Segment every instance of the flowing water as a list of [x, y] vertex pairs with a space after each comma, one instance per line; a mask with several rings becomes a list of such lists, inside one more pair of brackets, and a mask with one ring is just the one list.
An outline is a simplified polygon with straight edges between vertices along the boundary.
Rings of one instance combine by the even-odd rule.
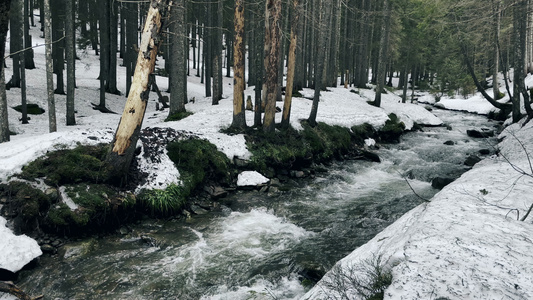
[[[438, 110], [434, 112], [451, 127], [424, 128], [424, 132], [415, 132], [404, 135], [401, 144], [383, 146], [375, 152], [382, 158], [382, 163], [359, 161], [344, 161], [328, 166], [329, 171], [297, 182], [298, 187], [282, 193], [239, 192], [223, 200], [219, 208], [207, 214], [194, 216], [188, 220], [147, 220], [131, 226], [128, 234], [89, 239], [67, 244], [57, 256], [41, 258], [41, 266], [22, 274], [19, 285], [33, 294], [43, 294], [50, 299], [299, 299], [308, 289], [307, 283], [317, 279], [337, 261], [370, 239], [403, 214], [423, 201], [413, 191], [423, 198], [431, 198], [437, 191], [431, 187], [430, 180], [437, 176], [457, 176], [465, 171], [464, 160], [470, 154], [475, 154], [481, 149], [492, 149], [484, 139], [472, 139], [466, 136], [466, 129], [492, 128], [495, 124], [482, 117], [468, 114]], [[450, 140], [456, 144], [451, 146], [442, 144]]]

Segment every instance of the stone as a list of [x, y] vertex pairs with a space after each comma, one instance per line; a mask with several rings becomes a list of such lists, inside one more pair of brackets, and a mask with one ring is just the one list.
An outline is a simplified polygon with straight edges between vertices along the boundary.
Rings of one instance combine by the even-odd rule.
[[43, 253], [54, 254], [57, 252], [56, 248], [53, 246], [49, 244], [43, 244], [40, 248]]
[[301, 178], [305, 177], [305, 172], [300, 170], [295, 170], [291, 171], [291, 177], [297, 178]]
[[447, 141], [442, 144], [447, 145], [455, 145], [455, 142], [454, 142], [450, 140]]
[[208, 213], [208, 210], [205, 209], [197, 205], [194, 204], [190, 206], [190, 208], [194, 214], [199, 215], [203, 215]]
[[488, 155], [492, 152], [488, 149], [480, 149], [478, 152], [482, 155]]
[[481, 161], [481, 160], [482, 159], [475, 155], [472, 155], [468, 156], [464, 163], [464, 165], [471, 167], [475, 165], [476, 164]]
[[476, 138], [482, 138], [493, 137], [495, 132], [488, 129], [482, 129], [482, 131], [480, 131], [472, 129], [473, 130], [467, 130], [467, 134], [469, 137]]
[[129, 233], [129, 229], [127, 227], [123, 226], [119, 229], [120, 234], [125, 235], [127, 235]]
[[206, 186], [205, 188], [204, 186], [204, 191], [206, 191], [208, 193], [211, 198], [216, 199], [222, 198], [226, 196], [227, 196], [228, 192], [223, 188], [219, 186]]
[[361, 153], [364, 159], [374, 162], [376, 162], [380, 163], [381, 161], [381, 160], [378, 155], [374, 153], [369, 151], [364, 151], [364, 149]]
[[446, 177], [437, 177], [433, 179], [431, 183], [432, 187], [439, 190], [443, 188], [455, 180], [454, 178]]
[[233, 160], [233, 161], [236, 166], [236, 167], [241, 168], [247, 167], [249, 164], [249, 160], [243, 159], [238, 157], [234, 157]]

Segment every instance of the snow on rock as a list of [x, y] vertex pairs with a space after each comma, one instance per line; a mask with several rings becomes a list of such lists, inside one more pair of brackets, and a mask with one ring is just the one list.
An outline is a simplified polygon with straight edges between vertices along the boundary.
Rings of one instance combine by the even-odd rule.
[[[520, 175], [519, 168], [531, 174], [527, 155], [522, 145], [530, 152], [533, 148], [533, 124], [518, 130], [518, 125], [510, 128], [504, 141], [500, 144], [501, 152], [510, 162], [500, 156], [487, 158], [441, 191], [430, 202], [414, 208], [367, 243], [337, 263], [344, 270], [354, 270], [364, 262], [380, 256], [386, 268], [391, 268], [393, 283], [385, 290], [385, 299], [435, 299], [441, 297], [449, 299], [533, 299], [533, 264], [533, 243], [530, 234], [533, 230], [532, 215], [522, 222], [516, 219], [523, 217], [533, 201], [533, 177]], [[314, 288], [307, 293], [304, 299], [324, 299], [338, 296], [337, 291], [329, 289], [326, 283], [334, 278], [330, 271]], [[357, 293], [352, 290], [347, 293], [357, 300]], [[356, 276], [367, 276], [363, 273], [356, 272]]]
[[37, 242], [26, 235], [15, 236], [11, 230], [6, 227], [6, 220], [2, 217], [0, 217], [0, 269], [4, 269], [12, 272], [16, 272], [20, 270], [31, 261], [42, 254], [42, 252]]
[[244, 171], [238, 175], [237, 185], [240, 186], [255, 186], [268, 183], [269, 179], [265, 177], [261, 174], [255, 171]]

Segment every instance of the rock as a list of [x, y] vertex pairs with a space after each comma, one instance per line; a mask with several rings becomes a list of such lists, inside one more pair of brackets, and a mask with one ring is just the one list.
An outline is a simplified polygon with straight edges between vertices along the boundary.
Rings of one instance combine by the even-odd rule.
[[493, 137], [495, 132], [488, 129], [482, 129], [482, 132], [481, 132], [477, 130], [467, 130], [467, 134], [469, 137], [476, 138], [482, 138]]
[[300, 170], [294, 170], [290, 172], [291, 176], [292, 177], [297, 178], [301, 178], [305, 177], [305, 172]]
[[482, 155], [488, 155], [492, 152], [488, 149], [480, 149], [478, 152]]
[[57, 252], [56, 248], [53, 246], [49, 244], [43, 244], [40, 248], [43, 253], [54, 254]]
[[437, 177], [433, 179], [431, 183], [432, 187], [436, 189], [441, 189], [455, 180], [454, 178], [444, 177]]
[[228, 192], [223, 188], [219, 186], [208, 186], [204, 187], [204, 189], [210, 196], [211, 198], [216, 199], [222, 198], [226, 196], [227, 196]]
[[270, 186], [274, 186], [279, 187], [281, 184], [279, 179], [277, 178], [272, 178], [270, 181]]
[[199, 215], [203, 215], [208, 213], [208, 210], [205, 209], [195, 204], [194, 204], [190, 206], [190, 208], [194, 214]]
[[53, 241], [51, 245], [52, 245], [52, 246], [57, 248], [58, 247], [62, 244], [62, 241], [58, 239], [57, 239]]
[[125, 235], [127, 235], [129, 233], [129, 229], [127, 227], [123, 226], [119, 229], [120, 234]]
[[261, 193], [265, 193], [269, 191], [269, 187], [268, 186], [265, 186], [261, 187], [260, 191]]
[[465, 160], [464, 165], [472, 167], [473, 166], [482, 160], [482, 159], [475, 155], [471, 155]]
[[250, 162], [248, 161], [250, 160], [243, 159], [235, 156], [233, 159], [234, 164], [239, 168], [244, 168], [248, 166]]
[[381, 160], [378, 155], [372, 152], [363, 150], [362, 152], [361, 152], [364, 159], [374, 162], [376, 162], [380, 163], [381, 161]]
[[450, 140], [447, 141], [442, 144], [447, 145], [455, 145], [455, 142], [454, 142]]
[[65, 251], [63, 256], [65, 259], [78, 257], [87, 255], [89, 253], [95, 249], [98, 245], [98, 243], [96, 239], [92, 238], [91, 239], [76, 243], [71, 244], [67, 244], [62, 248]]

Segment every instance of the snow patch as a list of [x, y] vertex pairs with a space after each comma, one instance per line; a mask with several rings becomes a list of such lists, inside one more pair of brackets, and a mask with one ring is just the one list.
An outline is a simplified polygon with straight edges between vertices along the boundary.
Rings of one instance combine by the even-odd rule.
[[244, 171], [238, 175], [237, 185], [240, 186], [255, 186], [268, 183], [269, 181], [270, 180], [261, 174], [255, 171]]
[[22, 269], [23, 267], [34, 259], [43, 254], [37, 242], [26, 235], [15, 236], [11, 230], [6, 227], [7, 220], [0, 216], [0, 269], [4, 269], [12, 272], [16, 272]]

